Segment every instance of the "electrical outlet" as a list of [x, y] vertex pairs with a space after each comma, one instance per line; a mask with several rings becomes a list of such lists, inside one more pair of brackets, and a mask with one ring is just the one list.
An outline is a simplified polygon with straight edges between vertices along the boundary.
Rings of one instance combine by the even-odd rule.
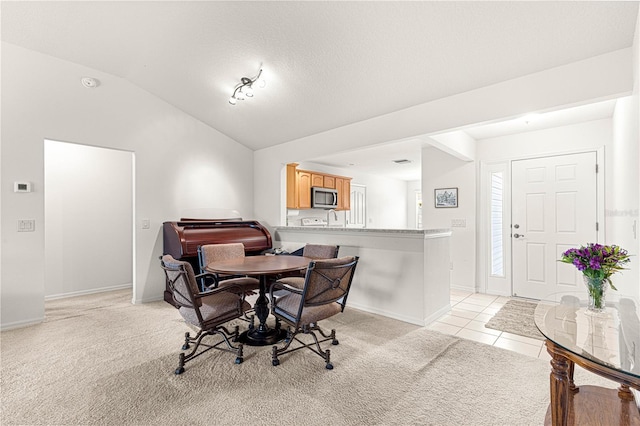
[[452, 219], [451, 222], [451, 227], [465, 228], [466, 226], [466, 219]]

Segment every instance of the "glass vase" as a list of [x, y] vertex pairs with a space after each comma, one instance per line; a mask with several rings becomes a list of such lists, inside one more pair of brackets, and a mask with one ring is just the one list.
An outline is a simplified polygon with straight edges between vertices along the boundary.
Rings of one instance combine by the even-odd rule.
[[588, 301], [587, 310], [593, 313], [600, 313], [605, 312], [606, 302], [606, 294], [608, 287], [608, 283], [604, 279], [594, 278], [583, 275], [584, 282], [587, 287], [588, 293]]

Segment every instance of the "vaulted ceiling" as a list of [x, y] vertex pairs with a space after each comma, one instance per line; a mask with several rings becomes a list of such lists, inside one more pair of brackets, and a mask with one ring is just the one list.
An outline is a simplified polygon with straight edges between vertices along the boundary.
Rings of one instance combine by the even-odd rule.
[[[2, 40], [121, 77], [144, 89], [252, 149], [256, 150], [463, 92], [631, 46], [638, 9], [638, 2], [525, 2], [448, 2], [444, 1], [378, 2], [165, 1], [107, 2], [81, 1], [1, 2]], [[255, 97], [232, 106], [227, 100], [242, 76], [253, 77], [263, 64], [267, 87], [256, 92]]]

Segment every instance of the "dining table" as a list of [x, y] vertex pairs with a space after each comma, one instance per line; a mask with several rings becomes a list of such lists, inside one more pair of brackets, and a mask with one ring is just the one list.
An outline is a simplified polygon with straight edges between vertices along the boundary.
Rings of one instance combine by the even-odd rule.
[[254, 306], [255, 313], [259, 322], [257, 326], [242, 333], [239, 337], [239, 341], [250, 346], [264, 346], [274, 344], [286, 338], [286, 330], [282, 330], [277, 322], [275, 327], [269, 327], [266, 322], [269, 315], [269, 300], [267, 296], [269, 281], [283, 273], [306, 269], [313, 259], [301, 256], [291, 255], [256, 255], [226, 260], [214, 261], [205, 266], [205, 270], [212, 273], [232, 275], [254, 276], [259, 278], [259, 294]]

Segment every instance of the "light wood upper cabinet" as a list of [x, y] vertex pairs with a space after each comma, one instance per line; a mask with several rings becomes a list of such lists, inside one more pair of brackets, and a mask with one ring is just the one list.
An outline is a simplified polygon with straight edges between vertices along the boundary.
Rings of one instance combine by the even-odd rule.
[[320, 173], [297, 169], [298, 163], [287, 164], [287, 208], [292, 209], [311, 209], [311, 187], [321, 187], [335, 189], [338, 191], [338, 206], [337, 210], [350, 210], [350, 184], [351, 178]]
[[296, 169], [297, 165], [296, 163], [287, 164], [287, 208], [294, 209], [307, 209], [311, 208], [311, 196], [312, 176], [311, 172], [304, 171]]
[[311, 200], [312, 174], [303, 171], [299, 171], [297, 175], [298, 189], [298, 209], [307, 209], [311, 208]]
[[287, 164], [287, 180], [286, 184], [287, 194], [287, 207], [292, 209], [297, 208], [297, 189], [296, 172], [296, 168], [297, 164]]
[[350, 210], [350, 184], [351, 178], [336, 178], [336, 188], [338, 191], [338, 205], [337, 210]]
[[312, 173], [311, 176], [311, 186], [314, 187], [324, 187], [324, 179], [325, 179], [324, 175], [320, 174]]
[[337, 189], [336, 184], [336, 182], [337, 178], [333, 176], [324, 176], [323, 186], [326, 188]]

